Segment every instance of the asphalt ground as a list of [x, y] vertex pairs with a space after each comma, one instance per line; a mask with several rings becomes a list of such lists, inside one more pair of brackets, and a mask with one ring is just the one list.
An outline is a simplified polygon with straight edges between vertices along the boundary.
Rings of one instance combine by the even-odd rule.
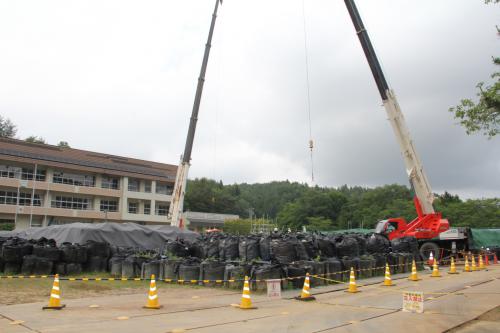
[[[121, 332], [125, 333], [174, 332], [216, 332], [221, 333], [270, 332], [274, 333], [287, 332], [442, 332], [453, 329], [460, 331], [457, 327], [473, 321], [485, 313], [500, 306], [500, 265], [494, 265], [483, 271], [464, 273], [453, 275], [446, 274], [446, 268], [441, 269], [442, 278], [433, 278], [427, 273], [418, 272], [422, 280], [417, 282], [407, 281], [408, 274], [393, 276], [394, 287], [383, 287], [381, 277], [357, 281], [361, 292], [355, 294], [345, 293], [346, 283], [310, 289], [317, 301], [303, 302], [292, 299], [300, 293], [298, 289], [284, 291], [281, 299], [269, 300], [266, 295], [252, 293], [252, 300], [257, 309], [243, 310], [230, 305], [241, 301], [241, 291], [218, 288], [162, 288], [163, 282], [158, 282], [159, 300], [163, 308], [156, 310], [142, 308], [146, 303], [148, 290], [138, 294], [104, 296], [75, 299], [64, 299], [64, 289], [70, 281], [61, 282], [62, 302], [67, 306], [62, 310], [41, 310], [48, 302], [0, 306], [0, 333], [53, 332]], [[424, 314], [401, 312], [403, 291], [424, 291]], [[478, 332], [498, 332], [499, 324], [493, 321], [481, 321]]]

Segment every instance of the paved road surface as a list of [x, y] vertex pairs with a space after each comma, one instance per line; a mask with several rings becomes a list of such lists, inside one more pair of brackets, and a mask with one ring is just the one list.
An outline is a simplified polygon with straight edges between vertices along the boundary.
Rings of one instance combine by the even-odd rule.
[[[254, 310], [240, 310], [229, 305], [240, 301], [240, 292], [217, 288], [172, 288], [161, 291], [162, 284], [158, 283], [160, 303], [165, 306], [159, 310], [149, 310], [140, 308], [146, 303], [146, 289], [143, 294], [100, 297], [64, 301], [64, 282], [62, 286], [63, 302], [68, 306], [60, 311], [42, 311], [41, 307], [46, 303], [20, 304], [0, 307], [0, 333], [62, 332], [66, 333], [89, 332], [151, 333], [162, 332], [192, 332], [199, 333], [212, 332], [223, 333], [270, 332], [274, 333], [289, 332], [401, 332], [424, 333], [441, 332], [471, 320], [500, 305], [500, 265], [490, 267], [487, 271], [449, 275], [443, 273], [443, 278], [432, 278], [427, 274], [423, 274], [423, 280], [416, 282], [407, 281], [406, 276], [393, 276], [396, 287], [380, 287], [381, 278], [358, 280], [358, 284], [366, 284], [358, 294], [349, 294], [341, 290], [346, 285], [338, 285], [312, 289], [317, 298], [316, 302], [301, 302], [291, 299], [299, 291], [285, 291], [281, 300], [269, 300], [263, 295], [252, 295], [253, 303], [259, 308]], [[406, 313], [401, 311], [403, 290], [424, 291], [425, 299], [425, 310], [423, 314]], [[498, 323], [486, 323], [481, 327], [486, 332], [496, 332]]]

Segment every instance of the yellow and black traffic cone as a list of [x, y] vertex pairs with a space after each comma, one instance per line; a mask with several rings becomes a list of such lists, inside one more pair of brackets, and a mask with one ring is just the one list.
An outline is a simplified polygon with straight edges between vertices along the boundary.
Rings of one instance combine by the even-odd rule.
[[459, 274], [459, 273], [456, 269], [455, 262], [453, 257], [451, 257], [450, 270], [449, 269], [448, 274]]
[[464, 268], [464, 272], [471, 272], [471, 267], [469, 266], [468, 255], [465, 255], [465, 261]]
[[65, 305], [61, 303], [61, 299], [59, 275], [57, 273], [54, 278], [54, 280], [51, 292], [48, 306], [42, 307], [42, 309], [52, 309], [59, 310], [65, 307]]
[[252, 304], [250, 294], [249, 280], [248, 276], [245, 276], [245, 278], [242, 295], [241, 302], [241, 303], [238, 307], [241, 309], [256, 309], [256, 307], [253, 307]]
[[481, 270], [487, 269], [486, 268], [483, 261], [482, 256], [480, 253], [478, 256], [479, 261], [479, 265], [478, 269]]
[[392, 282], [390, 271], [390, 269], [388, 263], [386, 263], [385, 275], [384, 282], [382, 286], [396, 286]]
[[412, 266], [412, 271], [410, 277], [409, 276], [408, 280], [413, 281], [417, 281], [422, 280], [418, 277], [417, 270], [415, 259], [414, 261], [413, 259]]
[[476, 263], [474, 255], [471, 255], [471, 271], [473, 271], [473, 272], [478, 270], [476, 264]]
[[347, 292], [352, 293], [356, 293], [361, 291], [357, 290], [357, 285], [356, 285], [354, 269], [351, 266], [350, 277], [349, 286], [348, 290], [345, 291]]
[[433, 269], [431, 276], [432, 277], [441, 277], [441, 275], [438, 268], [437, 260], [434, 260]]
[[144, 307], [144, 308], [151, 309], [159, 309], [162, 307], [159, 303], [159, 302], [156, 285], [155, 276], [155, 274], [151, 275], [150, 286], [149, 290], [147, 303]]
[[300, 296], [295, 297], [295, 299], [303, 301], [310, 301], [315, 300], [315, 297], [310, 294], [310, 277], [309, 273], [307, 273], [305, 278], [303, 288], [301, 292]]

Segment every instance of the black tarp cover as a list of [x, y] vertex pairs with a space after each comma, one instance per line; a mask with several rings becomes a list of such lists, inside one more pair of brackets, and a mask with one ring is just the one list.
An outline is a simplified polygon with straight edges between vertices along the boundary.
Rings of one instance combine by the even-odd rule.
[[0, 232], [1, 237], [15, 236], [26, 239], [39, 239], [43, 237], [50, 239], [54, 239], [59, 245], [65, 242], [83, 244], [90, 240], [102, 242], [106, 242], [112, 245], [127, 247], [135, 247], [147, 249], [154, 249], [162, 247], [167, 240], [173, 240], [180, 238], [189, 241], [193, 241], [199, 234], [188, 230], [182, 230], [176, 227], [165, 225], [155, 225], [147, 226], [134, 223], [119, 223], [107, 222], [94, 224], [86, 223], [75, 223], [45, 227], [30, 228], [25, 230], [5, 232]]

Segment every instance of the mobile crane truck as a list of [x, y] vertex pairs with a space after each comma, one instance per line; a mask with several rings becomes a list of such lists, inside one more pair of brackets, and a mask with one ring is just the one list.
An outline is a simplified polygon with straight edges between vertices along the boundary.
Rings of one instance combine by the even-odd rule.
[[433, 205], [434, 196], [420, 160], [417, 154], [404, 118], [394, 92], [388, 85], [369, 37], [356, 6], [354, 0], [344, 0], [348, 11], [374, 78], [385, 109], [398, 143], [405, 165], [411, 188], [414, 193], [413, 199], [417, 215], [415, 219], [408, 223], [404, 218], [390, 218], [378, 222], [375, 229], [375, 233], [386, 235], [390, 240], [413, 235], [418, 241], [421, 258], [428, 258], [431, 252], [437, 260], [442, 254], [440, 249], [447, 249], [454, 253], [458, 251], [467, 250], [471, 233], [469, 228], [451, 228], [447, 219], [443, 218], [441, 212], [435, 212]]

